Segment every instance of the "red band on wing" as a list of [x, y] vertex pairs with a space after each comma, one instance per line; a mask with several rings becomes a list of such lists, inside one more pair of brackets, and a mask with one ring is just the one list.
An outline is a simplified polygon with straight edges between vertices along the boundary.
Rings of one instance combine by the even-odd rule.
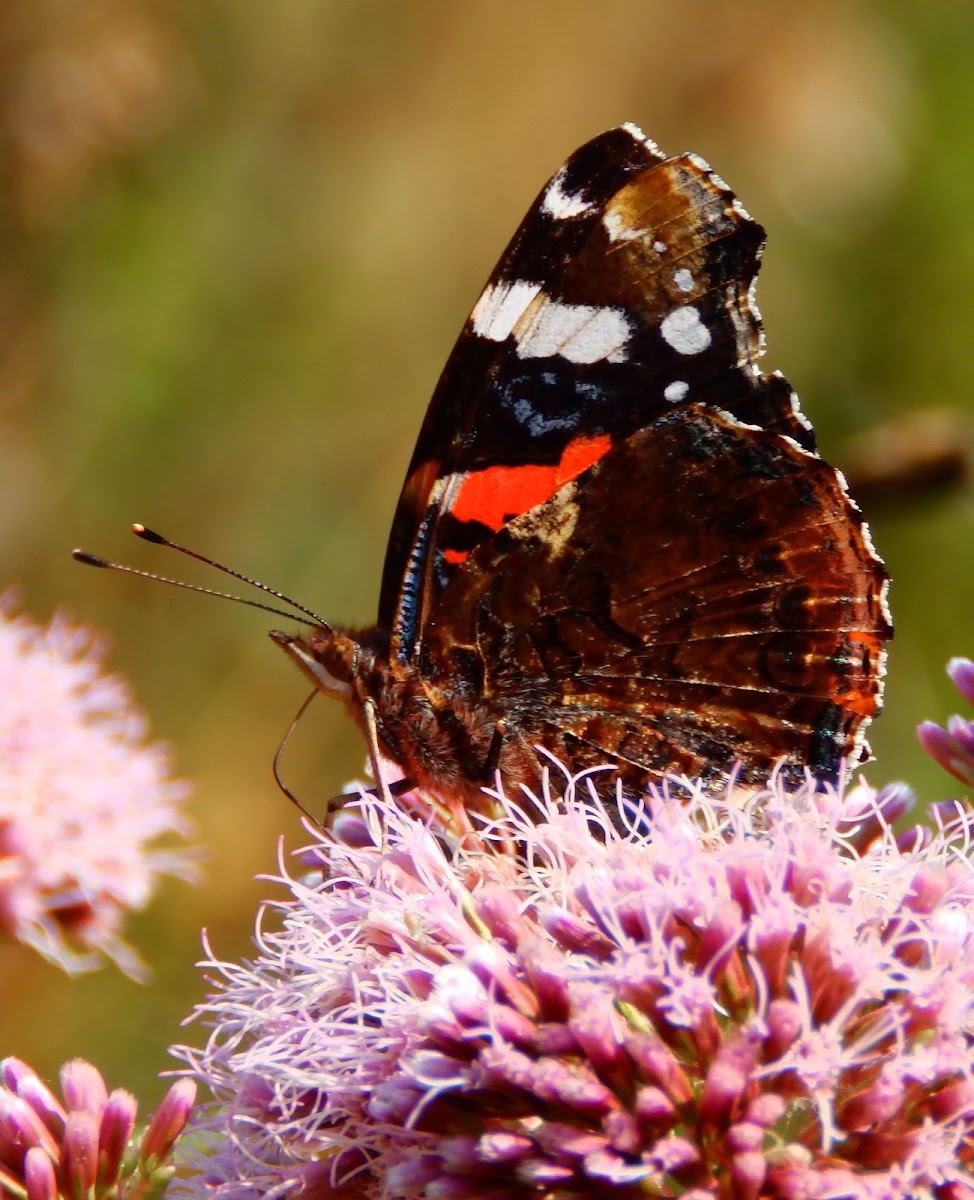
[[589, 438], [577, 438], [568, 443], [563, 452], [559, 466], [555, 490], [575, 478], [605, 455], [611, 447], [612, 439], [608, 434]]
[[[496, 466], [473, 472], [464, 478], [450, 510], [451, 516], [461, 521], [476, 521], [496, 531], [514, 516], [519, 515], [546, 501], [563, 485], [575, 478], [601, 458], [612, 445], [609, 434], [590, 438], [576, 438], [564, 448], [560, 462], [556, 465]], [[465, 555], [454, 557], [458, 552], [447, 551], [447, 561], [460, 562]]]

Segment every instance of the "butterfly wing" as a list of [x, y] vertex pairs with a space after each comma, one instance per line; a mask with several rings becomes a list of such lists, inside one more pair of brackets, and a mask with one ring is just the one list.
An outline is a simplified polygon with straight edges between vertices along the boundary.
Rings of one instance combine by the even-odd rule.
[[690, 405], [712, 405], [812, 448], [813, 437], [785, 380], [762, 375], [754, 364], [764, 348], [758, 314], [750, 295], [765, 235], [718, 176], [695, 154], [666, 159], [637, 129], [625, 125], [603, 134], [578, 150], [546, 185], [523, 221], [469, 317], [432, 398], [404, 484], [388, 544], [379, 607], [379, 627], [390, 632], [393, 661], [416, 661], [430, 612], [468, 555], [514, 517], [539, 505], [626, 438], [670, 411]]
[[818, 776], [835, 779], [842, 759], [863, 754], [863, 730], [880, 703], [885, 641], [891, 634], [884, 567], [873, 550], [861, 516], [834, 469], [790, 439], [700, 405], [689, 405], [632, 434], [542, 505], [514, 519], [475, 549], [453, 575], [431, 610], [422, 645], [421, 671], [434, 682], [474, 680], [476, 693], [504, 714], [514, 780], [523, 775], [524, 749], [540, 742], [575, 769], [616, 762], [625, 781], [635, 786], [668, 770], [721, 779], [740, 761], [746, 780], [760, 780], [782, 758], [796, 779], [808, 765]]

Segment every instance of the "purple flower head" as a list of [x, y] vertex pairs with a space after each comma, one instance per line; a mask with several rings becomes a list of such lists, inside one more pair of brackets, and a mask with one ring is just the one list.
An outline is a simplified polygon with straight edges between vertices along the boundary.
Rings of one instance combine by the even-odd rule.
[[[931, 721], [922, 722], [918, 727], [918, 737], [924, 749], [943, 767], [967, 786], [974, 787], [974, 720], [967, 720], [957, 714], [949, 718], [945, 729]], [[974, 663], [967, 658], [952, 658], [947, 667], [948, 675], [968, 704], [974, 705]]]
[[147, 1127], [136, 1129], [137, 1105], [135, 1098], [120, 1088], [109, 1092], [96, 1068], [81, 1060], [70, 1061], [61, 1070], [62, 1103], [27, 1065], [14, 1057], [0, 1061], [0, 1197], [7, 1200], [151, 1200], [161, 1194], [173, 1173], [171, 1154], [185, 1127], [195, 1099], [195, 1083], [184, 1078], [171, 1087]]
[[974, 1186], [974, 866], [958, 851], [971, 837], [974, 813], [955, 805], [952, 823], [922, 837], [893, 838], [888, 818], [902, 815], [912, 799], [902, 784], [878, 793], [863, 783], [845, 793], [810, 783], [795, 792], [735, 788], [716, 801], [691, 781], [670, 780], [649, 798], [651, 826], [640, 820], [625, 834], [581, 781], [571, 781], [564, 798], [515, 802], [498, 794], [499, 816], [480, 837], [449, 846], [396, 805], [362, 799], [351, 838], [320, 843], [324, 879], [282, 879], [291, 895], [266, 910], [257, 928], [258, 955], [251, 964], [207, 963], [220, 982], [197, 1014], [212, 1028], [205, 1046], [176, 1051], [215, 1098], [202, 1114], [202, 1144], [174, 1193], [186, 1200], [300, 1196], [467, 1200], [558, 1198], [732, 1197], [961, 1196]]
[[46, 628], [12, 614], [9, 599], [0, 597], [0, 930], [32, 946], [68, 971], [90, 970], [109, 957], [130, 975], [142, 974], [141, 962], [119, 935], [125, 912], [145, 907], [160, 874], [192, 875], [190, 857], [184, 849], [157, 845], [159, 838], [188, 832], [180, 807], [187, 786], [172, 779], [165, 747], [145, 742], [145, 722], [122, 679], [102, 673], [103, 648], [91, 632], [57, 615]]

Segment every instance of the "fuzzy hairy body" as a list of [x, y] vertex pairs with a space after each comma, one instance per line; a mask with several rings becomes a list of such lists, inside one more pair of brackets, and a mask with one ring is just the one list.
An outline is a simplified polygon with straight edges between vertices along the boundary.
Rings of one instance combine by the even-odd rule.
[[425, 677], [414, 665], [391, 662], [378, 630], [355, 631], [338, 630], [313, 632], [305, 639], [274, 635], [321, 690], [341, 700], [367, 739], [370, 735], [367, 707], [374, 713], [375, 731], [381, 756], [397, 764], [410, 783], [435, 795], [452, 797], [474, 812], [485, 808], [483, 788], [493, 785], [498, 769], [508, 786], [522, 784], [537, 788], [542, 773], [538, 753], [510, 723], [510, 712], [478, 695], [465, 695], [455, 679], [436, 681]]

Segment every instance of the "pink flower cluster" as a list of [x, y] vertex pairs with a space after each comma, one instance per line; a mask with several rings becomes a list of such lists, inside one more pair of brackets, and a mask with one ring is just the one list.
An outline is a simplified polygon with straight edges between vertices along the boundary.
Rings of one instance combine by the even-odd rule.
[[198, 1015], [212, 1027], [206, 1047], [180, 1052], [216, 1099], [204, 1112], [200, 1157], [173, 1195], [228, 1200], [284, 1195], [456, 1200], [657, 1196], [690, 1198], [934, 1197], [945, 1200], [974, 1196], [974, 866], [967, 855], [973, 814], [957, 805], [943, 811], [936, 832], [891, 830], [914, 802], [902, 784], [877, 793], [862, 784], [844, 793], [810, 783], [797, 791], [735, 789], [718, 802], [689, 781], [669, 781], [627, 833], [578, 779], [563, 797], [538, 802], [535, 811], [499, 795], [502, 815], [480, 838], [452, 848], [397, 807], [363, 798], [358, 813], [344, 812], [318, 850], [325, 870], [315, 879], [283, 879], [291, 897], [269, 908], [259, 925], [259, 955], [252, 964], [209, 963], [221, 981]]
[[186, 1123], [195, 1098], [195, 1084], [186, 1078], [172, 1085], [147, 1127], [137, 1131], [137, 1103], [133, 1096], [120, 1088], [109, 1092], [98, 1070], [80, 1059], [67, 1063], [60, 1072], [63, 1104], [27, 1065], [14, 1057], [0, 1060], [0, 1196], [25, 1200], [99, 1200], [123, 1196], [130, 1200], [147, 1200], [160, 1194], [172, 1176], [171, 1153]]
[[167, 751], [160, 743], [146, 744], [145, 721], [121, 678], [103, 673], [103, 648], [92, 632], [57, 615], [47, 627], [12, 614], [10, 598], [0, 599], [0, 930], [36, 948], [68, 971], [89, 970], [107, 956], [132, 975], [142, 974], [141, 962], [120, 936], [125, 913], [145, 906], [161, 874], [193, 875], [191, 859], [177, 841], [189, 828], [180, 807], [189, 789], [171, 778]]
[[[974, 720], [967, 720], [957, 714], [949, 718], [945, 729], [932, 721], [924, 721], [918, 728], [918, 735], [921, 743], [928, 753], [947, 770], [967, 786], [974, 787]], [[965, 658], [953, 658], [947, 668], [949, 676], [968, 704], [974, 706], [974, 662]]]

